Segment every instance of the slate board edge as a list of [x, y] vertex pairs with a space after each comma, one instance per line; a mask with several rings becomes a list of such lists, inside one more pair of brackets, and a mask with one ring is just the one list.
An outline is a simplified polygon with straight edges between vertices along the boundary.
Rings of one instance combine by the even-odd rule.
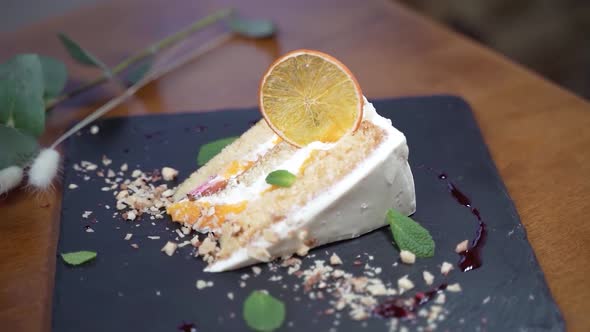
[[[561, 326], [554, 326], [559, 330], [565, 330], [565, 322], [562, 314], [548, 286], [545, 276], [526, 234], [526, 229], [522, 223], [520, 217], [512, 199], [511, 200], [507, 189], [504, 184], [492, 157], [486, 145], [485, 144], [480, 147], [492, 162], [491, 167], [494, 174], [500, 185], [500, 190], [508, 197], [509, 203], [509, 208], [514, 214], [522, 228], [524, 238], [529, 245], [528, 246], [533, 263], [540, 267], [536, 271], [538, 277], [543, 281], [544, 286], [544, 290], [548, 298], [552, 299], [554, 309], [557, 314], [558, 322]], [[432, 102], [445, 103], [451, 103], [457, 105], [461, 111], [472, 113], [470, 104], [462, 98], [458, 96], [447, 94], [437, 94], [439, 95], [415, 96], [395, 98], [382, 98], [370, 99], [371, 102], [376, 103], [394, 100], [399, 102], [410, 101], [417, 99], [427, 99]], [[104, 122], [117, 121], [123, 119], [147, 117], [161, 117], [189, 115], [224, 112], [239, 112], [256, 110], [258, 107], [242, 107], [238, 108], [231, 108], [219, 110], [207, 110], [200, 112], [193, 112], [183, 111], [170, 114], [147, 114], [128, 116], [115, 116], [97, 120], [94, 124], [99, 124]], [[55, 291], [55, 282], [58, 277], [58, 271], [56, 268], [53, 279], [52, 297], [53, 295], [52, 306], [51, 325], [53, 331], [54, 313], [59, 296]], [[68, 147], [73, 141], [69, 140], [65, 145], [64, 154], [64, 167], [71, 165], [71, 161], [68, 156]], [[60, 220], [58, 238], [56, 250], [60, 249], [62, 222], [64, 212], [62, 207], [60, 214]], [[56, 264], [64, 264], [58, 252], [56, 252]], [[483, 142], [486, 143], [479, 127], [476, 125], [476, 129]], [[67, 183], [69, 172], [67, 172], [62, 182]], [[65, 189], [62, 194], [62, 200], [65, 193]], [[476, 123], [477, 125], [477, 118], [473, 117]]]

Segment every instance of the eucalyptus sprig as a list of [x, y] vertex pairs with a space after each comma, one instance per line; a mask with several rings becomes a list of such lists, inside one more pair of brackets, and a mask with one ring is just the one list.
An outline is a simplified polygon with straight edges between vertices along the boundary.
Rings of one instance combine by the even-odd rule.
[[[265, 38], [273, 36], [276, 31], [274, 24], [268, 20], [249, 20], [239, 17], [233, 9], [222, 9], [193, 23], [187, 27], [152, 44], [125, 59], [111, 68], [98, 57], [62, 32], [57, 36], [70, 55], [78, 64], [95, 67], [101, 71], [99, 77], [67, 92], [63, 91], [68, 78], [66, 66], [60, 60], [37, 54], [19, 54], [4, 63], [0, 64], [0, 195], [19, 185], [22, 180], [25, 168], [29, 170], [29, 184], [40, 189], [45, 189], [50, 186], [57, 173], [60, 156], [54, 148], [71, 135], [127, 99], [146, 84], [203, 53], [198, 50], [170, 64], [164, 68], [154, 69], [154, 62], [166, 50], [180, 43], [196, 32], [217, 22], [224, 21], [231, 32], [249, 38]], [[45, 126], [46, 111], [62, 102], [110, 80], [124, 83], [130, 87], [121, 95], [113, 99], [81, 121], [57, 140], [49, 149], [41, 149], [36, 140], [44, 132]], [[213, 48], [210, 43], [207, 48]]]

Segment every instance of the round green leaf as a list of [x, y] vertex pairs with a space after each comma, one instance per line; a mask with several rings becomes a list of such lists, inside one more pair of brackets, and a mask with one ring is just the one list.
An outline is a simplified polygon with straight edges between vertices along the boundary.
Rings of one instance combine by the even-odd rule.
[[44, 102], [41, 95], [30, 85], [22, 84], [13, 79], [0, 80], [0, 122], [6, 124], [13, 126], [28, 134], [38, 137], [43, 133], [45, 124], [45, 115]]
[[23, 133], [17, 129], [3, 125], [0, 125], [0, 170], [14, 165], [21, 166], [26, 164], [37, 154], [39, 147], [34, 137]]
[[9, 80], [13, 80], [17, 85], [19, 89], [26, 87], [28, 91], [29, 91], [42, 97], [44, 90], [44, 86], [43, 73], [39, 57], [35, 54], [21, 54], [14, 57], [4, 64], [0, 65], [0, 81]]
[[46, 99], [53, 98], [59, 95], [62, 91], [66, 83], [67, 79], [67, 70], [64, 64], [60, 61], [51, 57], [43, 56], [38, 56], [41, 64], [44, 82], [44, 96]]
[[284, 322], [286, 314], [285, 306], [283, 302], [264, 292], [260, 291], [253, 291], [245, 301], [243, 307], [243, 317], [249, 327], [256, 331], [273, 331], [279, 328]]

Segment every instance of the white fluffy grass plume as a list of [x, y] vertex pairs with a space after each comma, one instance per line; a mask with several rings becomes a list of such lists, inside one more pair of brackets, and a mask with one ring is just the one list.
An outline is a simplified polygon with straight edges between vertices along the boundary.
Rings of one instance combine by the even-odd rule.
[[6, 193], [20, 184], [23, 178], [23, 169], [17, 166], [13, 166], [0, 170], [0, 195]]
[[52, 184], [54, 179], [58, 173], [60, 160], [60, 155], [55, 149], [43, 149], [34, 160], [30, 168], [28, 176], [28, 184], [40, 190], [46, 190], [52, 187]]

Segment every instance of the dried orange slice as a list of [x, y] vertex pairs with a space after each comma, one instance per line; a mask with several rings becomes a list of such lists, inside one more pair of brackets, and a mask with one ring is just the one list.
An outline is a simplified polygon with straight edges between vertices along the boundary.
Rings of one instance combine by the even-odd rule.
[[291, 144], [301, 147], [315, 141], [319, 141], [327, 143], [336, 141], [344, 135], [357, 129], [362, 119], [363, 95], [358, 83], [348, 68], [332, 56], [318, 51], [302, 49], [290, 52], [275, 61], [269, 68], [261, 80], [259, 91], [259, 101], [262, 114], [268, 124], [276, 134]]

